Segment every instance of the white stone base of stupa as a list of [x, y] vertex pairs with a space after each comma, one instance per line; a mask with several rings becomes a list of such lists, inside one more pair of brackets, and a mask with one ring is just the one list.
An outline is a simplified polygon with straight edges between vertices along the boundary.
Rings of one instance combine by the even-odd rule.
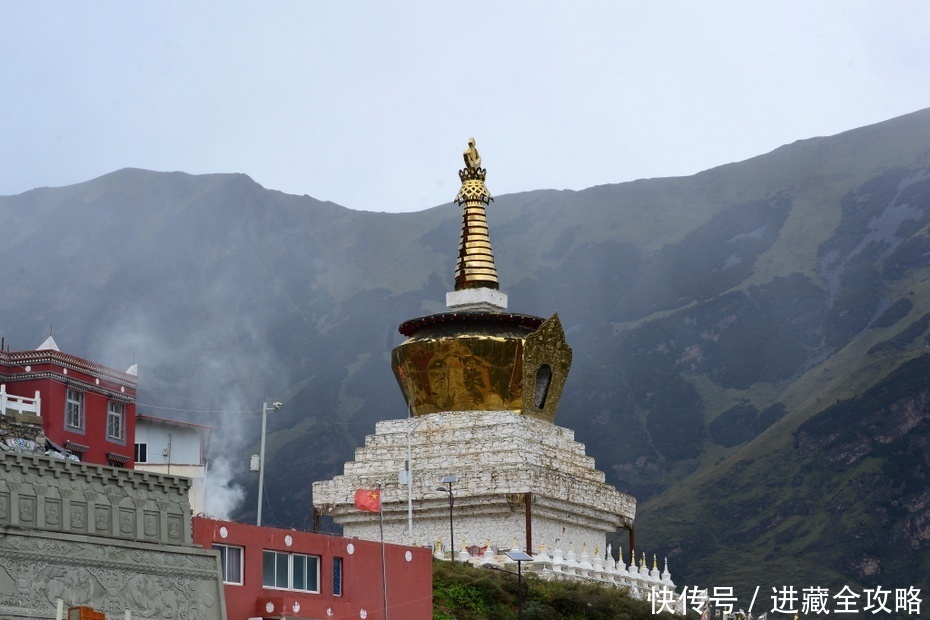
[[[530, 552], [537, 552], [542, 544], [551, 550], [557, 546], [604, 550], [607, 536], [633, 523], [636, 500], [606, 483], [604, 473], [596, 469], [593, 458], [586, 456], [584, 445], [574, 440], [574, 431], [510, 411], [437, 413], [413, 418], [378, 422], [375, 434], [367, 436], [364, 447], [356, 448], [355, 460], [345, 464], [344, 475], [313, 483], [313, 506], [343, 526], [345, 536], [379, 541], [379, 514], [356, 510], [353, 500], [356, 489], [382, 487], [384, 538], [387, 542], [433, 546], [438, 542], [449, 551], [450, 529], [449, 495], [441, 481], [446, 475], [459, 477], [453, 485], [452, 527], [455, 539], [452, 547], [457, 554], [464, 547], [501, 549], [526, 548], [527, 511], [530, 519], [532, 539]], [[413, 482], [411, 487], [401, 483], [408, 455], [408, 438]], [[412, 493], [412, 532], [409, 527], [408, 490]]]

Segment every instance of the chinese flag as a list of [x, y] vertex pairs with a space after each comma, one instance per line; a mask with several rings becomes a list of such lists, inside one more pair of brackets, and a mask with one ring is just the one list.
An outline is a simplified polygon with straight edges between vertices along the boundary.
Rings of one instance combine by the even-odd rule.
[[377, 513], [380, 512], [380, 489], [359, 489], [355, 492], [354, 499], [355, 507], [360, 510]]

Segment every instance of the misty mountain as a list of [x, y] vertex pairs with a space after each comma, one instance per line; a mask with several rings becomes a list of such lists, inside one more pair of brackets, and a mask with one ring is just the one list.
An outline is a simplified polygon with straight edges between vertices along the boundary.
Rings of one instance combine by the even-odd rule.
[[[544, 190], [501, 196], [487, 210], [498, 271], [513, 311], [546, 316], [558, 311], [575, 359], [555, 422], [574, 429], [612, 485], [638, 496], [637, 547], [667, 553], [678, 583], [720, 585], [926, 585], [930, 568], [930, 393], [930, 109], [835, 136], [800, 141], [761, 156], [682, 178], [650, 179], [577, 191]], [[392, 214], [352, 211], [328, 202], [266, 190], [242, 174], [193, 175], [125, 169], [85, 183], [0, 198], [0, 332], [14, 349], [33, 348], [52, 327], [61, 349], [120, 369], [139, 362], [139, 411], [215, 425], [211, 459], [230, 463], [247, 495], [237, 515], [253, 515], [257, 482], [246, 470], [248, 453], [256, 452], [262, 400], [283, 400], [286, 406], [270, 415], [265, 520], [281, 525], [310, 525], [310, 482], [338, 474], [379, 419], [405, 417], [405, 405], [389, 367], [389, 351], [403, 340], [395, 328], [405, 319], [440, 310], [452, 285], [461, 214], [450, 201], [459, 187], [455, 170], [449, 172], [450, 204], [416, 213]], [[494, 192], [494, 164], [489, 158], [488, 187]]]

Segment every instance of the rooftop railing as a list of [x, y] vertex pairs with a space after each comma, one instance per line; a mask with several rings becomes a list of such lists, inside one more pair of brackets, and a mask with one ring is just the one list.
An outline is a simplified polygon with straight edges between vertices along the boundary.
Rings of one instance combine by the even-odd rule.
[[29, 414], [41, 417], [41, 400], [39, 391], [35, 391], [35, 397], [31, 398], [9, 394], [7, 391], [6, 384], [0, 384], [0, 415], [12, 415], [18, 413], [22, 413]]

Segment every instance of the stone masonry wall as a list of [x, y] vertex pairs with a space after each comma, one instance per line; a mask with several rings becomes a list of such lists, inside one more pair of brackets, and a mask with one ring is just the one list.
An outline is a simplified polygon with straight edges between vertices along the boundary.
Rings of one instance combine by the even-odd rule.
[[[448, 494], [436, 490], [444, 476], [455, 474], [460, 480], [453, 485], [455, 546], [484, 546], [490, 538], [492, 546], [509, 549], [515, 538], [520, 547], [526, 546], [524, 493], [532, 493], [533, 547], [554, 545], [556, 538], [603, 548], [607, 533], [633, 522], [636, 501], [604, 482], [604, 475], [585, 454], [583, 444], [576, 442], [572, 431], [509, 411], [497, 412], [450, 412], [403, 420], [389, 420], [378, 423], [375, 435], [367, 436], [365, 445], [356, 450], [356, 460], [346, 464], [343, 476], [314, 484], [314, 505], [343, 525], [345, 535], [378, 540], [378, 515], [355, 510], [352, 500], [355, 489], [382, 486], [385, 540], [431, 546], [438, 539], [448, 548], [449, 536]], [[404, 468], [408, 452], [408, 426], [412, 460], [414, 521], [413, 536], [409, 537], [407, 515], [408, 486], [398, 483], [397, 472]]]

